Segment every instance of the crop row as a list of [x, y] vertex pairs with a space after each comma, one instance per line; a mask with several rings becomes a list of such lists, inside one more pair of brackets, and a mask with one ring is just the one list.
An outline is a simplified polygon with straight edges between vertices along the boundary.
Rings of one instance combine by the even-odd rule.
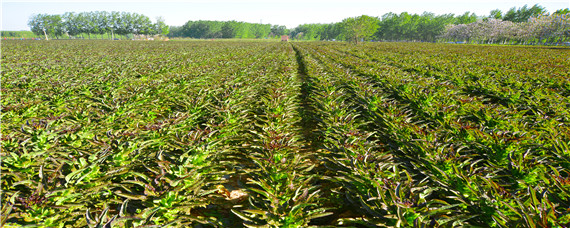
[[[271, 137], [286, 137], [296, 143], [295, 94], [298, 90], [294, 73], [296, 68], [289, 63], [291, 54], [282, 44], [265, 45], [258, 43], [175, 44], [134, 45], [130, 43], [103, 43], [62, 42], [42, 45], [28, 43], [5, 45], [2, 74], [6, 82], [3, 87], [2, 138], [2, 223], [31, 224], [50, 226], [92, 226], [107, 224], [122, 226], [154, 225], [231, 224], [236, 222], [221, 219], [231, 216], [230, 208], [237, 204], [243, 205], [250, 191], [231, 182], [241, 175], [247, 175], [253, 183], [261, 183], [271, 176], [301, 172], [308, 167], [291, 166], [304, 157], [296, 155], [296, 147], [281, 150], [273, 157], [266, 147], [276, 146]], [[295, 191], [291, 192], [300, 206], [295, 211], [306, 211], [310, 206], [302, 204], [311, 200], [304, 191], [315, 193], [314, 188], [306, 184], [310, 179], [294, 183]], [[273, 170], [263, 161], [278, 158], [282, 165], [292, 168]], [[255, 205], [273, 201], [254, 194]], [[274, 118], [283, 120], [280, 126], [274, 126]], [[274, 194], [284, 189], [264, 189]], [[288, 100], [290, 104], [283, 106], [282, 100]], [[289, 203], [287, 214], [295, 204]], [[235, 212], [241, 215], [241, 207]]]
[[[358, 169], [360, 182], [355, 177], [345, 182], [352, 187], [351, 194], [360, 189], [367, 189], [359, 197], [366, 196], [361, 202], [364, 211], [373, 211], [366, 223], [395, 225], [428, 224], [461, 224], [488, 225], [491, 220], [493, 224], [507, 227], [523, 224], [527, 226], [563, 224], [568, 220], [566, 211], [568, 187], [566, 183], [568, 162], [567, 157], [568, 144], [567, 97], [548, 89], [548, 84], [533, 88], [533, 96], [523, 95], [520, 100], [506, 104], [489, 98], [496, 94], [512, 99], [513, 95], [506, 92], [523, 88], [499, 89], [495, 83], [504, 82], [481, 74], [482, 79], [474, 83], [465, 78], [461, 71], [440, 71], [436, 73], [410, 69], [433, 67], [428, 60], [417, 63], [412, 55], [398, 55], [398, 50], [386, 50], [390, 45], [372, 45], [365, 47], [321, 44], [301, 45], [315, 60], [314, 66], [323, 70], [314, 74], [336, 79], [336, 87], [343, 91], [337, 96], [343, 103], [350, 103], [343, 109], [347, 116], [356, 116], [354, 127], [364, 131], [360, 135], [376, 134], [377, 145], [389, 145], [387, 155], [396, 156], [397, 166], [405, 172], [411, 188], [405, 192], [406, 199], [391, 191], [391, 187], [373, 185], [394, 182], [394, 177], [385, 179], [365, 173], [383, 173], [371, 167]], [[394, 210], [385, 202], [396, 197], [402, 200]], [[551, 84], [564, 84], [564, 78], [552, 77]], [[538, 108], [538, 112], [521, 111], [520, 107]], [[417, 53], [443, 54], [435, 49]], [[465, 91], [472, 89], [484, 92], [476, 93]], [[537, 103], [553, 99], [559, 102]], [[406, 185], [395, 184], [400, 191]], [[398, 217], [393, 222], [387, 215]], [[528, 72], [528, 79], [537, 76]], [[354, 145], [344, 145], [343, 151]], [[369, 183], [362, 187], [354, 183]], [[343, 94], [350, 98], [342, 101]], [[550, 110], [546, 117], [544, 109]]]

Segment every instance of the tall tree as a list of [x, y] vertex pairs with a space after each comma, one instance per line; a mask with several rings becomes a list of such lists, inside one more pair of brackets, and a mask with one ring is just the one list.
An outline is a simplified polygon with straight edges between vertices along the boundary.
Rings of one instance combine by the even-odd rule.
[[323, 34], [321, 37], [322, 40], [336, 40], [339, 36], [341, 32], [341, 27], [340, 22], [338, 23], [333, 23], [324, 25]]
[[133, 34], [134, 32], [134, 23], [133, 15], [130, 13], [125, 12], [121, 12], [120, 17], [120, 22], [117, 30], [117, 34], [121, 35], [126, 36], [129, 34]]
[[95, 13], [94, 11], [93, 17], [96, 29], [96, 34], [102, 35], [109, 32], [110, 31], [109, 27], [110, 21], [110, 16], [108, 12], [104, 11], [96, 11]]
[[111, 39], [115, 39], [115, 35], [116, 31], [120, 29], [121, 19], [121, 14], [118, 12], [114, 11], [110, 13], [109, 16], [108, 22], [109, 30], [111, 33]]
[[325, 39], [325, 34], [326, 24], [305, 24], [297, 26], [291, 34], [292, 36], [297, 37], [304, 40], [320, 40]]
[[64, 13], [62, 18], [63, 20], [63, 27], [65, 32], [70, 38], [75, 36], [81, 33], [81, 31], [77, 23], [77, 14], [71, 12], [67, 12], [65, 13]]
[[489, 18], [496, 19], [502, 19], [502, 11], [498, 9], [497, 9], [490, 11], [490, 13]]
[[288, 32], [287, 28], [285, 26], [273, 25], [271, 28], [271, 34], [274, 36], [279, 36], [286, 35]]
[[475, 13], [471, 13], [468, 11], [463, 14], [459, 16], [456, 17], [456, 21], [455, 24], [467, 24], [472, 23], [477, 21], [477, 16]]
[[155, 25], [156, 28], [155, 29], [158, 34], [166, 36], [169, 32], [169, 26], [166, 25], [164, 18], [160, 17], [157, 17], [157, 21]]
[[93, 34], [95, 30], [95, 24], [93, 21], [93, 14], [90, 12], [80, 12], [76, 18], [76, 23], [78, 26], [81, 33], [85, 33], [87, 34], [89, 39], [91, 38], [91, 34]]
[[570, 8], [566, 8], [564, 9], [560, 9], [554, 12], [553, 14], [559, 15], [563, 15], [568, 14], [570, 13]]
[[42, 14], [39, 14], [31, 16], [28, 22], [28, 26], [30, 27], [32, 32], [37, 35], [44, 35], [46, 40], [48, 40], [48, 38], [46, 30], [46, 26], [47, 26], [45, 22], [44, 15]]
[[526, 22], [532, 17], [536, 18], [546, 13], [547, 12], [545, 8], [536, 4], [530, 8], [526, 5], [518, 9], [514, 7], [509, 10], [503, 17], [503, 20], [507, 21], [518, 22]]
[[254, 24], [253, 29], [255, 37], [256, 38], [267, 38], [269, 35], [271, 31], [271, 25], [267, 24]]
[[365, 15], [361, 15], [363, 16], [347, 18], [342, 21], [342, 27], [343, 29], [342, 34], [345, 39], [356, 44], [361, 40], [365, 40], [373, 36], [377, 30], [379, 26], [378, 24], [379, 20], [378, 18], [372, 17]]
[[223, 24], [220, 31], [222, 36], [220, 37], [225, 38], [234, 38], [236, 33], [235, 29], [237, 25], [237, 22], [235, 21], [228, 21]]
[[48, 35], [54, 35], [57, 37], [62, 35], [64, 31], [64, 27], [62, 21], [62, 17], [59, 15], [38, 14], [32, 16], [27, 24], [30, 26], [32, 32], [37, 35], [44, 35], [46, 40], [49, 40]]
[[64, 27], [61, 15], [50, 15], [49, 14], [48, 19], [50, 26], [49, 33], [54, 35], [56, 38], [57, 39], [64, 34]]
[[194, 38], [209, 38], [210, 30], [210, 25], [207, 23], [203, 21], [198, 21], [189, 26], [188, 31], [188, 36]]

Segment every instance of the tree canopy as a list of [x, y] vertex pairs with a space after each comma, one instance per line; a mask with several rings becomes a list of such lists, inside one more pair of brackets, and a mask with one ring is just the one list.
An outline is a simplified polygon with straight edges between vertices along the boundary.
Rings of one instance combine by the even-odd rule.
[[32, 17], [28, 23], [30, 27], [32, 32], [37, 35], [41, 35], [45, 36], [45, 39], [48, 40], [48, 34], [58, 36], [62, 35], [64, 28], [62, 23], [62, 19], [60, 15], [39, 14]]
[[170, 27], [169, 37], [185, 37], [201, 39], [222, 38], [265, 38], [278, 36], [287, 34], [288, 32], [285, 26], [265, 24], [252, 23], [233, 21], [220, 21], [201, 20], [197, 21], [188, 21], [182, 26], [174, 26]]
[[[529, 8], [527, 5], [525, 5], [517, 10], [515, 7], [512, 8], [503, 15], [502, 20], [506, 21], [517, 22], [526, 22], [532, 17], [536, 18], [546, 13], [546, 9], [543, 7], [537, 4]], [[502, 18], [498, 18], [496, 19], [500, 19]]]
[[43, 35], [47, 40], [49, 36], [59, 37], [65, 34], [70, 37], [74, 37], [84, 33], [90, 38], [92, 34], [97, 34], [101, 35], [110, 33], [112, 39], [116, 35], [125, 35], [129, 34], [144, 35], [155, 35], [159, 34], [166, 35], [169, 31], [169, 27], [165, 24], [164, 19], [159, 17], [155, 24], [146, 16], [138, 13], [118, 12], [95, 11], [93, 12], [80, 12], [82, 13], [67, 12], [62, 15], [39, 14], [31, 16], [28, 23], [32, 31], [37, 35]]
[[347, 40], [353, 42], [357, 44], [361, 40], [367, 40], [375, 34], [379, 26], [380, 19], [364, 15], [357, 17], [353, 17], [344, 19], [341, 23], [342, 30], [341, 35]]

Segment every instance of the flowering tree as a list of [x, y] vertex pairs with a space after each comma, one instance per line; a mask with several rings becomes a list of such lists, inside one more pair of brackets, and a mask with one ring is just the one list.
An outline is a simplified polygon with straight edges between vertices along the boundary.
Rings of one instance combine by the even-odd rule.
[[562, 43], [570, 40], [570, 13], [556, 13], [551, 15], [543, 15], [536, 17], [532, 17], [525, 22], [519, 22], [505, 21], [500, 19], [490, 18], [467, 24], [448, 25], [440, 38], [445, 41], [461, 41], [483, 43], [519, 43], [523, 44], [542, 43]]

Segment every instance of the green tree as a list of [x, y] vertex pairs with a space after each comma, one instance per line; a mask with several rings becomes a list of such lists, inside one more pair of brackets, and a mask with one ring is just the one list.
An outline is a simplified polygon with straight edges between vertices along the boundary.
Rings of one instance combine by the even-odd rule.
[[44, 35], [46, 40], [49, 40], [48, 35], [53, 35], [57, 37], [63, 35], [64, 29], [62, 19], [63, 18], [59, 15], [38, 14], [32, 16], [28, 22], [32, 32], [37, 35]]
[[236, 34], [235, 38], [240, 38], [244, 39], [251, 38], [255, 38], [252, 32], [251, 31], [251, 25], [250, 23], [240, 22], [236, 28]]
[[234, 21], [228, 21], [223, 24], [221, 28], [221, 32], [222, 38], [235, 38], [236, 34], [236, 29], [238, 25], [238, 22]]
[[81, 31], [77, 23], [77, 14], [71, 12], [68, 12], [64, 13], [62, 18], [63, 20], [63, 24], [64, 32], [71, 38], [81, 33]]
[[165, 35], [169, 34], [169, 26], [167, 26], [163, 18], [161, 17], [157, 17], [157, 21], [155, 25], [156, 29], [157, 32], [161, 35], [167, 36]]
[[570, 12], [570, 8], [566, 8], [564, 9], [560, 9], [554, 12], [553, 14], [560, 15], [569, 14]]
[[[436, 15], [432, 13], [425, 12], [420, 15], [416, 14], [410, 14], [406, 12], [403, 12], [399, 14], [389, 13], [383, 15], [379, 24], [379, 28], [374, 36], [380, 40], [384, 40], [399, 41], [403, 40], [426, 41], [433, 42], [437, 40], [439, 35], [443, 33], [446, 25], [454, 23], [458, 20], [456, 18], [453, 14]], [[470, 16], [469, 13], [463, 15], [466, 20], [470, 20]]]
[[271, 32], [271, 25], [267, 24], [253, 24], [252, 29], [253, 29], [253, 33], [255, 36], [255, 38], [267, 38]]
[[132, 16], [132, 28], [131, 33], [138, 35], [146, 35], [155, 34], [154, 27], [150, 19], [146, 16], [141, 14], [133, 13]]
[[184, 37], [183, 30], [183, 26], [169, 26], [169, 32], [167, 36], [171, 38], [176, 37]]
[[110, 31], [109, 27], [110, 21], [109, 22], [110, 17], [109, 13], [105, 11], [97, 11], [93, 14], [96, 31], [96, 34], [102, 35], [109, 32]]
[[326, 25], [324, 24], [302, 24], [304, 25], [300, 25], [292, 32], [292, 36], [300, 36], [298, 37], [304, 40], [320, 40], [324, 39]]
[[398, 15], [394, 13], [390, 12], [391, 13], [387, 13], [382, 16], [379, 28], [376, 33], [375, 36], [380, 39], [387, 40], [396, 40], [395, 36], [398, 31], [396, 28], [395, 22], [397, 19]]
[[118, 25], [117, 34], [121, 35], [126, 36], [129, 34], [133, 34], [134, 32], [134, 23], [133, 15], [130, 13], [122, 12], [119, 17], [120, 18], [119, 21], [120, 22]]
[[468, 11], [463, 14], [459, 16], [456, 17], [456, 21], [455, 24], [467, 24], [472, 23], [477, 21], [477, 16], [475, 13], [471, 13]]
[[188, 36], [194, 38], [208, 38], [208, 36], [210, 32], [210, 26], [209, 24], [202, 21], [198, 21], [189, 26], [188, 31]]
[[285, 26], [273, 25], [271, 28], [271, 32], [272, 36], [280, 36], [288, 34], [288, 31], [286, 27]]
[[535, 6], [530, 7], [529, 9], [527, 5], [525, 5], [517, 10], [515, 7], [512, 8], [504, 15], [503, 20], [507, 21], [518, 22], [527, 22], [531, 17], [535, 17], [535, 18], [546, 13], [547, 12], [545, 8], [537, 4], [533, 5]]
[[89, 39], [91, 38], [91, 34], [95, 33], [95, 26], [96, 26], [94, 22], [93, 15], [91, 12], [82, 12], [77, 15], [75, 24], [78, 26], [80, 34], [81, 33], [85, 33], [87, 34]]
[[109, 20], [108, 18], [109, 24], [108, 22], [109, 30], [111, 33], [111, 39], [115, 39], [115, 32], [120, 29], [121, 19], [121, 14], [118, 12], [114, 11], [109, 14]]
[[379, 26], [379, 19], [375, 17], [371, 17], [366, 15], [361, 15], [363, 16], [347, 18], [342, 21], [342, 27], [343, 29], [341, 35], [348, 41], [353, 42], [357, 45], [360, 40], [366, 40], [373, 36], [376, 32]]
[[336, 40], [340, 36], [342, 27], [340, 22], [338, 23], [326, 24], [323, 31], [324, 35], [320, 37], [325, 40]]
[[99, 32], [99, 28], [97, 24], [96, 14], [93, 12], [85, 12], [83, 17], [84, 21], [84, 27], [85, 31], [88, 35], [88, 38], [91, 39], [91, 34], [98, 34]]
[[498, 19], [502, 19], [502, 11], [498, 9], [497, 9], [490, 11], [490, 13], [489, 18]]
[[[527, 22], [531, 17], [535, 17], [535, 18], [543, 15], [547, 13], [546, 9], [543, 7], [537, 4], [536, 4], [530, 8], [521, 11], [521, 19], [520, 17], [521, 22]], [[527, 7], [522, 7], [525, 8]]]
[[49, 15], [48, 20], [49, 20], [50, 28], [50, 34], [53, 34], [56, 38], [57, 39], [64, 34], [64, 27], [61, 15]]

